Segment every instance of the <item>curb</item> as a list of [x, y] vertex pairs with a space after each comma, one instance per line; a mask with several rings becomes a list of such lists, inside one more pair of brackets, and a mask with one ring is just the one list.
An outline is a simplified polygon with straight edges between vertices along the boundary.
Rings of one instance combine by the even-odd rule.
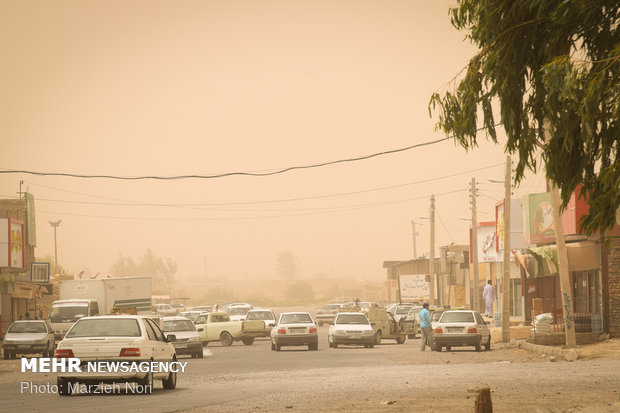
[[510, 344], [520, 349], [523, 349], [535, 354], [555, 357], [558, 360], [574, 361], [580, 358], [580, 354], [579, 350], [575, 349], [564, 349], [556, 347], [532, 344], [527, 342], [523, 340], [512, 340]]

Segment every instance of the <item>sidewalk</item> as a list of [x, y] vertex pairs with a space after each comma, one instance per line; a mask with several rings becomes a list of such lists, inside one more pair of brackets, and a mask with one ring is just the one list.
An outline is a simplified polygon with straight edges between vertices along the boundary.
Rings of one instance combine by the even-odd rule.
[[[581, 359], [609, 358], [616, 359], [620, 359], [620, 339], [608, 339], [591, 344], [579, 345], [573, 349], [566, 349], [561, 346], [552, 346], [533, 344], [525, 341], [530, 337], [532, 326], [510, 326], [510, 346], [528, 351], [544, 357], [549, 357], [553, 361], [573, 361]], [[502, 345], [502, 327], [491, 327], [491, 342], [496, 345]]]

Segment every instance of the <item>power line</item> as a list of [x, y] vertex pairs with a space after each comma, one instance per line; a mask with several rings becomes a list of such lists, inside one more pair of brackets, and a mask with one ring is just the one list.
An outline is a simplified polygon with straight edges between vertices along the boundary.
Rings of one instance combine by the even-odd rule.
[[[118, 216], [96, 215], [71, 213], [41, 210], [36, 211], [42, 213], [52, 214], [56, 216], [61, 216], [63, 215], [96, 218], [132, 220], [155, 221], [217, 221], [240, 220], [252, 219], [275, 218], [318, 215], [330, 213], [344, 212], [362, 209], [377, 207], [394, 204], [410, 202], [427, 199], [427, 196], [422, 196], [418, 197], [390, 201], [336, 207], [324, 208], [315, 208], [322, 211], [293, 214], [269, 215], [240, 217], [208, 218], [156, 218], [138, 217]], [[462, 189], [435, 194], [437, 196], [447, 195], [465, 191]]]
[[392, 189], [436, 181], [496, 167], [505, 165], [505, 163], [501, 163], [442, 176], [395, 185], [362, 190], [305, 197], [253, 201], [235, 202], [203, 203], [168, 204], [131, 201], [109, 198], [72, 191], [46, 186], [40, 185], [30, 182], [30, 184], [69, 193], [117, 201], [123, 201], [118, 203], [108, 202], [95, 202], [81, 201], [61, 200], [40, 198], [37, 200], [44, 201], [78, 204], [93, 205], [122, 206], [143, 206], [166, 207], [173, 207], [199, 209], [195, 207], [242, 205], [263, 204], [298, 201], [310, 200], [334, 197], [339, 197]]
[[[263, 177], [281, 174], [295, 170], [309, 169], [344, 163], [354, 162], [406, 151], [413, 149], [436, 144], [453, 138], [453, 136], [446, 136], [446, 137], [401, 148], [379, 152], [368, 155], [306, 165], [293, 166], [267, 172], [230, 172], [217, 174], [207, 175], [194, 174], [190, 175], [166, 176], [130, 176], [108, 175], [94, 175], [70, 173], [52, 172], [43, 172], [37, 171], [8, 169], [0, 168], [0, 174], [14, 174], [18, 173], [42, 176], [57, 176], [93, 179], [92, 178], [122, 180], [170, 180], [193, 179], [213, 179], [234, 176], [244, 176]], [[476, 130], [477, 132], [487, 128], [482, 127]]]

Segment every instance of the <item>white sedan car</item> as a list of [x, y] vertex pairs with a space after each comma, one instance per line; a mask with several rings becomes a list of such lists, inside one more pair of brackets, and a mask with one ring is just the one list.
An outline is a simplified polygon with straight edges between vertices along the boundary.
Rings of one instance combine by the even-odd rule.
[[166, 372], [142, 372], [132, 368], [127, 371], [88, 371], [86, 367], [88, 362], [129, 362], [132, 366], [144, 362], [176, 362], [176, 354], [172, 342], [177, 338], [173, 335], [166, 337], [155, 321], [145, 316], [125, 315], [110, 316], [84, 317], [77, 321], [58, 345], [56, 352], [56, 358], [68, 357], [81, 359], [82, 372], [66, 372], [57, 374], [57, 383], [60, 395], [70, 395], [75, 388], [75, 383], [86, 384], [137, 382], [145, 387], [148, 394], [152, 391], [154, 378], [162, 380], [164, 389], [175, 389], [177, 380], [177, 373], [172, 371]]
[[308, 346], [308, 350], [314, 351], [318, 350], [318, 339], [317, 326], [309, 313], [305, 312], [289, 312], [280, 314], [278, 322], [275, 327], [271, 330], [271, 349], [279, 352], [282, 346]]
[[443, 312], [438, 322], [434, 327], [434, 333], [435, 351], [441, 351], [444, 345], [449, 352], [453, 346], [471, 346], [475, 347], [476, 351], [480, 351], [483, 344], [486, 350], [490, 350], [491, 344], [491, 336], [488, 322], [484, 321], [478, 311], [462, 310], [448, 310]]
[[366, 348], [374, 348], [374, 330], [366, 315], [362, 313], [352, 312], [339, 313], [330, 327], [328, 333], [328, 343], [329, 347], [336, 348], [340, 344], [362, 345]]

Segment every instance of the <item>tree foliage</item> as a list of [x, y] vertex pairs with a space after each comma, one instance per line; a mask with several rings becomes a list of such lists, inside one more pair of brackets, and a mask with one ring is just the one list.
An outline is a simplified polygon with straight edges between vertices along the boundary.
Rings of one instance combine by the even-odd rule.
[[174, 276], [177, 270], [177, 264], [169, 258], [165, 260], [161, 257], [155, 256], [151, 250], [147, 249], [143, 256], [137, 261], [130, 257], [124, 256], [120, 254], [117, 260], [110, 269], [110, 273], [115, 276], [148, 276], [152, 277], [153, 293], [158, 294], [168, 293], [174, 284]]
[[[476, 148], [480, 120], [486, 129], [488, 138], [497, 143], [496, 120], [499, 105], [499, 119], [507, 134], [506, 152], [519, 154], [515, 177], [516, 184], [523, 178], [525, 169], [538, 170], [537, 155], [541, 148], [547, 177], [560, 187], [563, 205], [567, 204], [573, 191], [582, 183], [580, 196], [587, 196], [590, 209], [580, 222], [580, 227], [588, 233], [612, 228], [616, 223], [616, 212], [620, 206], [620, 168], [618, 155], [620, 150], [620, 6], [617, 0], [568, 0], [560, 1], [538, 0], [458, 0], [456, 7], [450, 10], [452, 24], [456, 29], [468, 31], [467, 37], [481, 49], [469, 62], [464, 76], [452, 91], [432, 94], [429, 111], [439, 113], [438, 128], [455, 137], [456, 141], [466, 149]], [[551, 139], [545, 140], [544, 129], [546, 120]]]

